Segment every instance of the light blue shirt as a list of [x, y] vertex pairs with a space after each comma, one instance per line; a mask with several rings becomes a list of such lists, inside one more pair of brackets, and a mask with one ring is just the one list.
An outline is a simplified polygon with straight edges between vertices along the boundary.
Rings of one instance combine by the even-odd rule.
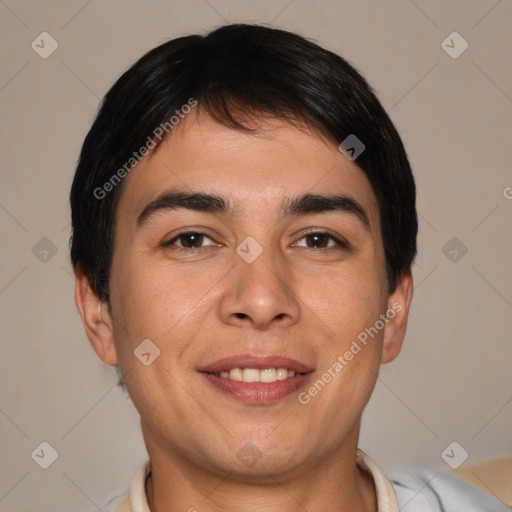
[[510, 512], [512, 509], [497, 499], [473, 485], [449, 473], [438, 469], [427, 467], [411, 467], [386, 473], [395, 491], [400, 512]]

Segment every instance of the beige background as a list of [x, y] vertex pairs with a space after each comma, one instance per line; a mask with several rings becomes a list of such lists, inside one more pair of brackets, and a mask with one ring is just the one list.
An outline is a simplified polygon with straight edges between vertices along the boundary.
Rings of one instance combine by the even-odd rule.
[[[454, 440], [470, 454], [466, 463], [512, 451], [512, 344], [510, 322], [512, 310], [512, 164], [511, 139], [512, 101], [512, 2], [491, 0], [291, 1], [170, 0], [166, 1], [77, 0], [55, 1], [4, 0], [0, 2], [1, 57], [0, 98], [3, 143], [1, 168], [0, 217], [2, 260], [0, 271], [1, 346], [0, 371], [0, 511], [112, 511], [117, 496], [126, 492], [132, 476], [146, 457], [135, 409], [117, 386], [115, 370], [100, 363], [86, 339], [73, 302], [73, 282], [68, 257], [69, 222], [68, 193], [80, 147], [103, 95], [123, 71], [149, 49], [173, 37], [236, 21], [265, 22], [300, 33], [345, 56], [367, 77], [404, 138], [417, 180], [420, 221], [419, 255], [414, 268], [416, 291], [405, 348], [397, 361], [383, 368], [364, 421], [361, 445], [385, 470], [409, 461], [447, 467], [440, 454]], [[48, 31], [60, 46], [51, 56], [43, 60], [30, 46], [42, 31]], [[45, 440], [58, 452], [58, 459], [45, 471], [32, 459], [31, 453]], [[447, 54], [440, 43], [455, 30], [470, 44], [456, 60]], [[444, 246], [454, 236], [459, 247]], [[463, 258], [460, 243], [468, 248]], [[460, 49], [460, 41], [448, 44]]]

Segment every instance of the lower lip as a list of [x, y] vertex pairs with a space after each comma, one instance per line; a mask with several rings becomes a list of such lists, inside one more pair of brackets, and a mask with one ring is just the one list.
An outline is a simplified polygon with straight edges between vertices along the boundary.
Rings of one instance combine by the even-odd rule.
[[229, 378], [218, 377], [210, 373], [200, 372], [204, 377], [219, 390], [242, 402], [249, 404], [266, 404], [273, 403], [295, 392], [305, 385], [312, 373], [296, 375], [280, 381], [280, 380], [270, 383], [266, 383], [258, 382], [248, 383], [241, 381], [236, 381]]

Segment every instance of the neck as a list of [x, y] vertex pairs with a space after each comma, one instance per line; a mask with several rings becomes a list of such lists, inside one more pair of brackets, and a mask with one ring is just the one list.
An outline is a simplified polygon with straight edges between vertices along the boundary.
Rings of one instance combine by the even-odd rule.
[[293, 512], [300, 510], [336, 510], [349, 512], [377, 512], [376, 494], [372, 478], [356, 465], [357, 435], [354, 443], [347, 443], [329, 457], [313, 460], [309, 459], [300, 467], [294, 468], [285, 474], [273, 475], [264, 471], [251, 476], [209, 471], [185, 458], [180, 457], [176, 452], [166, 453], [158, 446], [153, 446], [146, 441], [152, 470], [146, 482], [146, 494], [151, 512], [173, 512], [177, 511], [202, 512], [233, 512], [241, 510], [245, 512], [268, 512], [272, 511]]

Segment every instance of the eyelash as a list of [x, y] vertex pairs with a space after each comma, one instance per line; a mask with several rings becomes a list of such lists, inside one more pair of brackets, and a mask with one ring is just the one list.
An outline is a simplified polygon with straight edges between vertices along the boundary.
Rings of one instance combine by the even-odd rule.
[[[333, 247], [339, 249], [348, 249], [349, 245], [347, 241], [325, 231], [311, 231], [303, 234], [299, 241], [309, 236], [319, 235], [323, 235], [334, 241], [338, 247]], [[212, 237], [203, 232], [191, 230], [180, 233], [168, 241], [162, 243], [162, 246], [167, 248], [172, 246], [182, 237], [188, 235], [201, 235], [215, 242]], [[204, 248], [205, 247], [183, 247], [175, 245], [173, 249], [188, 252]], [[313, 247], [305, 247], [319, 251], [321, 250], [325, 251], [334, 248], [332, 247], [321, 247], [317, 248]]]

